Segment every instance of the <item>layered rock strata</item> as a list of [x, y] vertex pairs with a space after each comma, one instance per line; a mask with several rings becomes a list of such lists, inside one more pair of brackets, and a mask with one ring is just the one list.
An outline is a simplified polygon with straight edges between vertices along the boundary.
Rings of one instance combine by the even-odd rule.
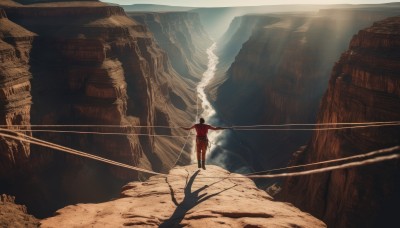
[[[362, 30], [351, 40], [349, 48], [335, 65], [329, 83], [329, 87], [322, 101], [318, 116], [317, 123], [396, 121], [400, 119], [400, 29], [400, 17], [395, 17], [374, 23], [371, 27]], [[400, 202], [399, 192], [400, 188], [400, 161], [389, 161], [383, 163], [362, 167], [303, 177], [290, 178], [286, 180], [281, 197], [322, 219], [331, 227], [389, 227], [396, 223], [399, 213], [397, 209]], [[301, 164], [333, 159], [355, 155], [400, 144], [400, 126], [386, 126], [357, 129], [350, 129], [315, 132], [310, 143], [294, 160], [292, 164]]]
[[[335, 61], [345, 49], [352, 35], [361, 28], [370, 24], [378, 18], [383, 18], [394, 12], [377, 11], [372, 17], [362, 17], [357, 10], [352, 11], [347, 10], [343, 17], [337, 17], [331, 14], [268, 15], [264, 16], [271, 19], [255, 28], [250, 37], [244, 44], [236, 58], [226, 73], [226, 81], [219, 87], [217, 92], [216, 107], [221, 115], [223, 120], [232, 125], [282, 124], [293, 123], [314, 123], [319, 103], [328, 82], [330, 72]], [[235, 152], [231, 159], [226, 162], [230, 165], [234, 164], [233, 169], [250, 168], [261, 170], [285, 166], [289, 160], [292, 152], [302, 145], [306, 144], [312, 134], [308, 131], [236, 131], [232, 142], [240, 140], [245, 149], [230, 148]], [[241, 157], [240, 162], [233, 157]]]
[[[29, 56], [35, 34], [8, 20], [7, 16], [4, 10], [0, 9], [0, 125], [12, 126], [17, 125], [25, 125], [17, 128], [20, 130], [30, 130], [30, 112], [32, 100], [30, 92], [31, 86], [30, 82], [31, 74], [29, 71]], [[12, 167], [19, 167], [25, 164], [28, 159], [30, 152], [30, 148], [29, 144], [13, 140], [6, 140], [2, 139], [0, 142], [1, 153], [0, 151], [0, 176], [8, 175]], [[30, 134], [30, 131], [24, 133]]]
[[[207, 166], [207, 171], [200, 171], [195, 166], [176, 167], [166, 176], [154, 176], [145, 182], [132, 182], [123, 187], [122, 198], [107, 202], [96, 204], [81, 204], [69, 206], [57, 211], [57, 215], [41, 221], [41, 227], [105, 226], [109, 227], [136, 226], [161, 227], [178, 227], [182, 226], [195, 227], [202, 227], [206, 226], [213, 227], [327, 227], [322, 222], [286, 203], [276, 202], [262, 190], [258, 189], [252, 181], [246, 178], [236, 179], [226, 179], [230, 177], [237, 177], [237, 174], [232, 174], [216, 166]], [[211, 178], [217, 176], [221, 178]]]

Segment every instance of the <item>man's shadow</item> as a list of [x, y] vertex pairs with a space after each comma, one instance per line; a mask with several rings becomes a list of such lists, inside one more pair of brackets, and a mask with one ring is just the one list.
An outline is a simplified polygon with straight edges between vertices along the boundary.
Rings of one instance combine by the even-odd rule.
[[171, 193], [172, 200], [177, 207], [174, 212], [169, 219], [165, 220], [159, 227], [163, 228], [170, 227], [182, 227], [180, 224], [183, 219], [188, 211], [193, 208], [197, 205], [215, 196], [236, 186], [236, 185], [230, 187], [222, 190], [222, 191], [209, 195], [207, 193], [199, 194], [204, 190], [213, 185], [224, 180], [224, 179], [202, 187], [197, 190], [192, 192], [191, 188], [196, 177], [199, 174], [200, 170], [198, 170], [191, 176], [189, 180], [186, 184], [184, 191], [184, 199], [179, 204], [174, 196], [174, 192], [172, 186], [168, 182], [166, 178], [166, 181], [169, 186]]

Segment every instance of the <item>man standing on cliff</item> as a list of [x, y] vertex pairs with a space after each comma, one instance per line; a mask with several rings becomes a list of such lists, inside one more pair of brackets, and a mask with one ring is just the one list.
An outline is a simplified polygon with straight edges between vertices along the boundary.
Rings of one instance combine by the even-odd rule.
[[182, 127], [183, 129], [188, 130], [195, 129], [197, 134], [196, 137], [196, 144], [197, 154], [198, 168], [206, 169], [205, 166], [205, 156], [208, 145], [209, 140], [208, 142], [207, 134], [209, 129], [214, 130], [222, 130], [227, 128], [218, 127], [214, 127], [210, 125], [205, 124], [204, 125], [205, 121], [203, 118], [200, 118], [199, 123], [194, 125], [190, 128], [186, 128]]

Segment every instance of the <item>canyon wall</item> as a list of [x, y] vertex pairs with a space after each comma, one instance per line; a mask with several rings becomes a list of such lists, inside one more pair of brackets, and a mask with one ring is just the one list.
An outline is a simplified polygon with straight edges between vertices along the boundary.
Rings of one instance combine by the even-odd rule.
[[[32, 76], [29, 70], [29, 56], [35, 34], [8, 20], [7, 16], [4, 10], [0, 9], [0, 125], [22, 125], [19, 130], [30, 130], [30, 113], [32, 98], [30, 91], [31, 87], [30, 80]], [[0, 141], [1, 154], [0, 152], [0, 178], [8, 175], [13, 169], [25, 165], [28, 159], [30, 154], [30, 145], [19, 141], [11, 140], [5, 140], [3, 137]], [[23, 132], [30, 135], [29, 131]]]
[[[4, 117], [1, 121], [8, 126], [24, 124], [29, 125], [21, 130], [32, 130], [35, 137], [127, 164], [157, 171], [166, 172], [174, 164], [185, 141], [186, 132], [173, 127], [190, 125], [194, 118], [190, 113], [194, 113], [194, 91], [188, 90], [192, 85], [174, 70], [165, 52], [157, 45], [147, 27], [129, 18], [121, 8], [94, 1], [87, 2], [74, 1], [25, 5], [14, 7], [3, 5], [1, 32], [11, 38], [2, 38], [2, 49], [2, 100]], [[3, 139], [1, 156], [5, 157], [3, 166], [17, 166], [15, 175], [7, 174], [2, 180], [1, 191], [13, 194], [39, 217], [45, 216], [62, 206], [78, 202], [95, 202], [108, 199], [118, 194], [119, 189], [126, 181], [145, 177], [138, 173], [65, 154], [53, 150]], [[52, 130], [120, 133], [118, 134], [84, 134], [41, 132], [35, 130], [47, 130], [42, 127], [28, 127], [38, 125], [102, 125], [97, 127], [65, 127]], [[188, 145], [177, 164], [186, 164], [190, 162], [190, 143]], [[158, 134], [183, 136], [179, 138], [147, 136]], [[155, 128], [159, 125], [173, 128]], [[7, 31], [18, 32], [18, 36]], [[11, 160], [26, 160], [21, 162]], [[30, 189], [29, 195], [25, 190]]]
[[208, 93], [211, 100], [215, 101], [217, 95], [217, 91], [219, 87], [227, 78], [226, 73], [229, 68], [234, 61], [237, 55], [241, 49], [243, 44], [249, 39], [253, 32], [253, 30], [258, 29], [268, 24], [276, 22], [278, 19], [274, 17], [270, 17], [263, 15], [246, 15], [244, 16], [239, 16], [234, 18], [230, 24], [227, 30], [222, 37], [218, 39], [217, 46], [216, 54], [219, 58], [219, 62], [217, 66], [217, 70], [213, 79], [210, 84], [206, 87]]
[[202, 27], [198, 14], [189, 12], [175, 12], [153, 13], [128, 13], [128, 15], [140, 23], [145, 24], [154, 35], [156, 41], [161, 48], [166, 51], [173, 67], [179, 74], [194, 81], [199, 81], [203, 73], [207, 68], [208, 59], [205, 54], [207, 49], [211, 46], [212, 42]]
[[[224, 81], [217, 90], [215, 105], [226, 124], [233, 125], [279, 124], [296, 123], [314, 123], [319, 103], [323, 93], [326, 89], [330, 72], [335, 61], [345, 49], [351, 37], [356, 31], [396, 12], [391, 10], [387, 11], [377, 9], [374, 13], [355, 10], [345, 10], [339, 18], [328, 10], [315, 14], [283, 14], [265, 15], [265, 19], [257, 19], [260, 23], [254, 28], [250, 37], [243, 45], [235, 59], [226, 73]], [[230, 148], [233, 152], [232, 159], [228, 157], [226, 164], [230, 165], [230, 170], [240, 169], [261, 170], [285, 166], [289, 160], [291, 154], [301, 146], [306, 144], [312, 134], [308, 131], [236, 131], [232, 132], [233, 138], [228, 140], [228, 145], [240, 141], [242, 148]], [[239, 28], [249, 24], [242, 24], [236, 31], [244, 31], [248, 28]], [[235, 49], [227, 48], [228, 52]]]
[[[330, 79], [328, 89], [323, 98], [316, 123], [395, 121], [400, 119], [400, 31], [400, 17], [393, 17], [374, 23], [371, 27], [361, 30], [352, 38], [348, 50], [344, 52], [334, 67]], [[329, 227], [389, 227], [398, 222], [400, 198], [398, 194], [400, 190], [400, 162], [396, 160], [362, 167], [335, 171], [327, 173], [302, 177], [295, 177], [286, 179], [281, 198], [291, 202], [325, 221]], [[301, 164], [310, 163], [355, 155], [400, 144], [400, 126], [386, 126], [357, 129], [350, 129], [327, 131], [318, 131], [314, 133], [311, 142], [297, 155], [292, 164]]]

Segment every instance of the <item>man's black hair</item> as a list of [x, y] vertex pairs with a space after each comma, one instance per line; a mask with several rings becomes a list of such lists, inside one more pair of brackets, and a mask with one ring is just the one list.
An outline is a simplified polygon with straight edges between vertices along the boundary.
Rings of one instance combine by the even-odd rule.
[[205, 122], [204, 118], [200, 118], [200, 120], [199, 120], [201, 124], [204, 124]]

